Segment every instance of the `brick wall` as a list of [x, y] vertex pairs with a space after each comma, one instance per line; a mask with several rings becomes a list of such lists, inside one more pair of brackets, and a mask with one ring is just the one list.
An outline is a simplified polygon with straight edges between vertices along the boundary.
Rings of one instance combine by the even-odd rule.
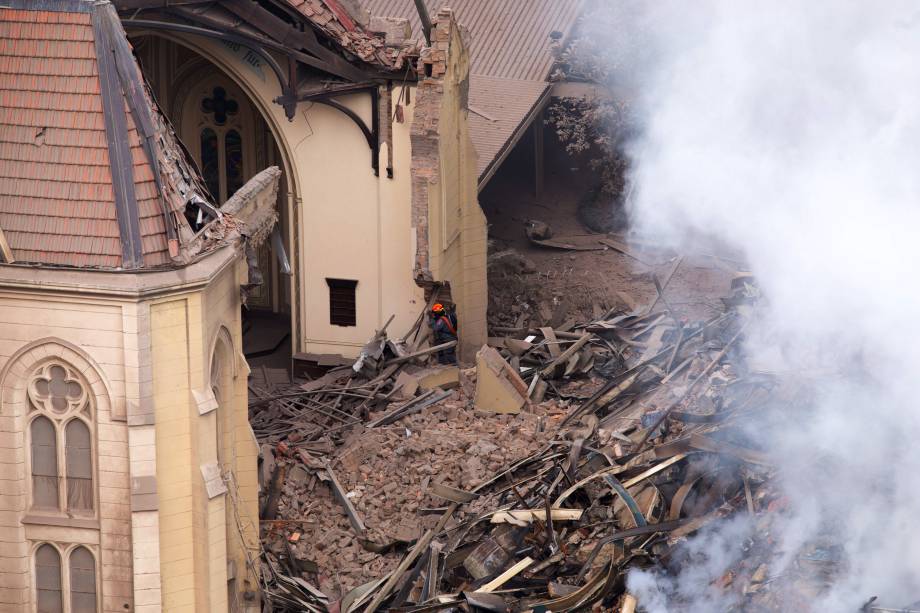
[[422, 50], [420, 59], [422, 77], [417, 88], [415, 116], [412, 128], [412, 223], [416, 233], [415, 279], [420, 285], [440, 281], [449, 283], [460, 321], [460, 357], [470, 359], [486, 340], [487, 281], [486, 276], [487, 238], [486, 220], [478, 203], [476, 154], [469, 135], [468, 104], [469, 57], [461, 31], [449, 9], [443, 9], [438, 13], [432, 32], [432, 45]]

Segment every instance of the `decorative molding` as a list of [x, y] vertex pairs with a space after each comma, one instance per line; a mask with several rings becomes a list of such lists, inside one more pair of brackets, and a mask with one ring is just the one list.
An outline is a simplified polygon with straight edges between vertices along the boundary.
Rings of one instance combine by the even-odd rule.
[[191, 390], [194, 402], [197, 406], [199, 415], [204, 415], [217, 409], [219, 405], [212, 388], [209, 387], [203, 390]]
[[98, 519], [82, 518], [77, 518], [55, 515], [43, 515], [31, 513], [22, 517], [21, 524], [66, 527], [97, 530], [101, 527]]
[[227, 488], [222, 478], [219, 466], [217, 462], [210, 462], [199, 465], [209, 499], [212, 499], [227, 492]]

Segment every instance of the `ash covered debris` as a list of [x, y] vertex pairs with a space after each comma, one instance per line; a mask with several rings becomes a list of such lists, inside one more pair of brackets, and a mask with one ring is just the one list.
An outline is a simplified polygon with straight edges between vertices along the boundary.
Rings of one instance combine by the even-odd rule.
[[[648, 610], [626, 587], [644, 576], [664, 585], [673, 569], [708, 563], [693, 537], [719, 524], [737, 539], [724, 545], [735, 556], [729, 569], [700, 584], [740, 610], [786, 611], [820, 591], [840, 560], [833, 543], [810, 542], [781, 576], [770, 573], [777, 549], [770, 526], [789, 504], [775, 483], [774, 469], [750, 432], [770, 420], [772, 407], [798, 397], [798, 389], [749, 367], [739, 347], [759, 296], [750, 277], [738, 277], [722, 314], [707, 321], [686, 322], [675, 319], [668, 309], [615, 314], [564, 330], [544, 327], [490, 340], [481, 354], [496, 354], [525, 388], [520, 412], [503, 414], [477, 404], [477, 388], [488, 364], [446, 375], [412, 363], [419, 345], [377, 336], [360, 372], [345, 366], [309, 383], [270, 390], [253, 388], [252, 422], [263, 447], [263, 534], [266, 595], [274, 610], [359, 611], [489, 610], [493, 611]], [[418, 384], [441, 379], [443, 387]]]

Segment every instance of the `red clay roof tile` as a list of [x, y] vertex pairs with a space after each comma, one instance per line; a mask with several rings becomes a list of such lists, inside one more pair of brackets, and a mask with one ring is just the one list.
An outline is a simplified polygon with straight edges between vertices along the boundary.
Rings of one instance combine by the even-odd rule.
[[[123, 266], [122, 236], [116, 215], [115, 192], [90, 11], [111, 11], [111, 7], [87, 2], [80, 12], [0, 8], [0, 222], [17, 262], [86, 267], [118, 268]], [[166, 223], [173, 223], [185, 204], [185, 191], [199, 180], [176, 145], [170, 145], [175, 137], [141, 84], [139, 67], [121, 62], [115, 82], [116, 89], [127, 80], [142, 91], [137, 100], [150, 106], [141, 112], [149, 113], [158, 133], [152, 148], [161, 168], [162, 195], [155, 179], [154, 168], [136, 130], [134, 114], [126, 97], [123, 104], [132, 173], [135, 211], [139, 226], [140, 250], [144, 267], [171, 265]], [[170, 157], [163, 155], [165, 147], [171, 149]]]

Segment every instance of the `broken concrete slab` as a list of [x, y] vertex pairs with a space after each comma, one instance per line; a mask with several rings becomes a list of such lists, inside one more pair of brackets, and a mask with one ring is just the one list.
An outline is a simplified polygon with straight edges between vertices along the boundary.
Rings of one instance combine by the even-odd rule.
[[413, 398], [419, 390], [423, 392], [438, 388], [443, 390], [457, 388], [460, 384], [460, 372], [458, 367], [454, 365], [418, 369], [405, 369], [400, 372], [393, 385], [393, 398], [407, 400]]
[[493, 347], [483, 346], [477, 354], [477, 381], [475, 401], [476, 409], [500, 413], [518, 413], [528, 402], [527, 386], [520, 376], [502, 357]]
[[455, 388], [460, 385], [460, 373], [459, 368], [454, 364], [449, 366], [436, 367], [426, 369], [413, 375], [418, 382], [419, 389], [424, 390], [429, 390], [437, 387], [445, 390]]

